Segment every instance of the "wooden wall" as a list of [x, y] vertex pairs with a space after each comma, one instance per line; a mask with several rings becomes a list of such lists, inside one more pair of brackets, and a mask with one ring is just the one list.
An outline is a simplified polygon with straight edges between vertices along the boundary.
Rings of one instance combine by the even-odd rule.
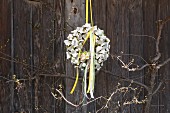
[[[65, 47], [63, 42], [66, 38], [70, 31], [85, 23], [85, 0], [37, 0], [33, 1], [29, 0], [0, 0], [0, 90], [0, 112], [3, 113], [50, 113], [94, 113], [103, 106], [102, 100], [93, 102], [86, 106], [79, 108], [75, 108], [69, 105], [57, 94], [58, 99], [55, 99], [51, 94], [51, 92], [56, 93], [55, 88], [60, 89], [68, 100], [76, 104], [78, 104], [82, 98], [81, 81], [80, 81], [73, 95], [70, 95], [70, 91], [74, 82], [75, 70], [69, 61], [65, 57]], [[156, 22], [169, 16], [170, 16], [170, 0], [92, 0], [93, 4], [93, 19], [95, 24], [100, 28], [104, 30], [106, 35], [111, 39], [111, 48], [110, 53], [113, 55], [119, 55], [123, 52], [125, 54], [133, 54], [141, 56], [148, 62], [155, 56], [155, 40], [157, 29]], [[143, 70], [139, 72], [129, 72], [121, 68], [121, 64], [115, 59], [114, 60], [110, 57], [100, 72], [96, 76], [95, 93], [95, 97], [103, 96], [108, 97], [115, 89], [120, 77], [131, 78], [135, 78], [134, 80], [147, 84], [147, 70]], [[163, 86], [159, 92], [153, 97], [150, 113], [170, 113], [170, 63], [162, 68], [159, 72], [159, 76], [155, 79], [158, 84], [162, 79], [165, 81]], [[170, 22], [165, 25], [163, 30], [160, 48], [162, 55], [160, 62], [161, 62], [170, 57], [170, 26]], [[144, 105], [129, 105], [118, 111], [121, 113], [143, 113]], [[129, 55], [124, 55], [122, 60], [127, 63], [133, 58], [135, 59], [135, 63], [141, 66], [145, 63], [140, 58]], [[101, 111], [101, 113], [114, 113], [113, 107], [110, 107]], [[16, 79], [19, 79], [21, 84], [19, 86], [14, 80], [14, 75], [16, 75]], [[141, 99], [145, 93], [143, 90], [143, 94], [140, 94]], [[123, 83], [124, 86], [129, 85], [128, 81], [127, 83]], [[106, 73], [110, 71], [113, 75]], [[134, 108], [136, 107], [137, 111]]]

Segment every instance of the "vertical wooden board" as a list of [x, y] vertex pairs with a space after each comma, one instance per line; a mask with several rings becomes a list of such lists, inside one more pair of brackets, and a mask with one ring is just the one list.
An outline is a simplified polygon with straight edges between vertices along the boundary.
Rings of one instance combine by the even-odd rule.
[[[144, 26], [143, 24], [144, 30], [144, 35], [146, 35], [151, 36], [151, 37], [148, 37], [144, 38], [144, 42], [143, 40], [144, 45], [142, 46], [144, 46], [143, 51], [144, 55], [144, 59], [148, 62], [150, 62], [152, 58], [156, 55], [155, 48], [155, 41], [157, 29], [156, 22], [158, 18], [157, 19], [158, 13], [158, 5], [159, 5], [157, 0], [153, 0], [147, 1], [149, 0], [143, 0], [143, 20]], [[150, 112], [153, 113], [157, 113], [158, 111], [159, 98], [158, 95], [154, 95], [152, 99], [151, 107], [150, 108]], [[150, 76], [149, 74], [145, 74], [145, 84], [148, 85], [150, 84], [148, 84], [150, 81]], [[148, 70], [146, 69], [145, 73], [147, 73]], [[153, 37], [155, 38], [150, 38]]]
[[[130, 57], [129, 61], [130, 60], [134, 59], [134, 67], [135, 65], [135, 64], [141, 67], [142, 66], [147, 63], [143, 61], [144, 60], [139, 57], [134, 56], [137, 55], [143, 57], [143, 39], [148, 37], [144, 37], [143, 34], [143, 21], [142, 4], [142, 0], [135, 0], [137, 1], [130, 2], [129, 5], [129, 35], [130, 39], [129, 40], [130, 45], [129, 46], [129, 54], [133, 54], [129, 56]], [[138, 78], [139, 76], [139, 81], [141, 80], [140, 77], [144, 75], [140, 72], [131, 72], [129, 76], [131, 78], [135, 78], [133, 77]]]
[[[106, 22], [107, 15], [106, 10], [106, 2], [108, 1], [104, 0], [92, 0], [93, 8], [93, 17], [94, 25], [97, 25], [97, 27], [105, 31], [104, 32], [107, 36], [106, 29], [107, 31]], [[96, 74], [95, 86], [95, 90], [94, 92], [95, 98], [102, 96], [105, 97], [107, 96], [107, 77], [106, 77], [104, 72], [100, 71]], [[96, 105], [92, 108], [93, 110], [95, 106], [96, 107], [95, 109], [96, 111], [91, 112], [93, 113], [99, 110], [105, 103], [105, 101], [101, 100], [98, 101], [95, 102]], [[103, 113], [107, 113], [107, 108], [106, 110], [102, 110], [101, 112]], [[106, 61], [105, 64], [105, 65], [101, 68], [105, 70], [106, 68]]]
[[[144, 38], [149, 38], [143, 36], [143, 13], [142, 4], [142, 0], [137, 0], [133, 1], [130, 1], [128, 8], [129, 8], [129, 42], [129, 54], [132, 54], [129, 57], [130, 62], [133, 58], [134, 60], [132, 67], [134, 68], [138, 66], [141, 67], [147, 63], [142, 59], [144, 56], [143, 55], [143, 42]], [[144, 70], [139, 71], [131, 72], [129, 74], [129, 78], [133, 78], [132, 79], [141, 83], [143, 83], [144, 77]], [[142, 108], [143, 109], [144, 104], [136, 105], [138, 104], [132, 104], [131, 107], [131, 113], [141, 113], [143, 112]], [[144, 97], [144, 95], [142, 91], [141, 91], [138, 96], [138, 100], [142, 100]], [[135, 84], [131, 85], [135, 88], [140, 88], [141, 86]], [[138, 56], [140, 56], [140, 57], [137, 57]]]
[[[65, 74], [64, 65], [65, 65], [64, 56], [65, 54], [63, 45], [64, 45], [64, 12], [64, 1], [62, 0], [54, 0], [53, 3], [53, 20], [52, 18], [53, 26], [53, 33], [52, 37], [53, 41], [52, 40], [53, 46], [52, 44], [53, 50], [53, 61], [52, 65], [53, 69], [53, 73], [56, 74], [56, 73]], [[65, 112], [64, 107], [64, 101], [61, 100], [63, 99], [57, 99], [53, 98], [52, 105], [53, 109], [52, 110], [53, 113], [63, 113]], [[56, 77], [54, 76], [52, 81], [51, 82], [51, 86], [53, 86], [55, 91], [56, 87], [58, 89], [62, 89], [62, 92], [64, 92], [64, 87], [65, 89], [64, 82], [64, 81], [62, 77]], [[60, 95], [57, 96], [60, 97]]]
[[[85, 24], [85, 10], [84, 6], [85, 4], [85, 0], [65, 0], [65, 26], [66, 30], [65, 35], [65, 39], [72, 30], [76, 29], [76, 27], [79, 27]], [[82, 99], [82, 91], [81, 86], [81, 82], [80, 80], [73, 94], [71, 96], [70, 92], [73, 86], [74, 82], [74, 80], [66, 79], [65, 82], [65, 95], [68, 100], [76, 104], [79, 104]], [[75, 77], [76, 73], [75, 70], [70, 62], [70, 60], [66, 60], [66, 76], [70, 76]], [[76, 108], [71, 106], [66, 103], [65, 106], [65, 112], [67, 113], [86, 112], [86, 108], [84, 111], [79, 110], [81, 109], [76, 109]], [[75, 10], [77, 11], [74, 11]]]
[[[36, 78], [34, 86], [35, 87], [34, 96], [33, 94], [35, 100], [33, 100], [35, 105], [35, 109], [34, 107], [36, 113], [47, 112], [51, 112], [54, 110], [54, 106], [55, 106], [53, 102], [54, 100], [53, 96], [51, 94], [51, 90], [53, 82], [53, 77], [45, 76], [52, 73], [54, 58], [54, 46], [53, 46], [55, 42], [54, 37], [54, 0], [44, 0], [42, 1], [38, 1], [40, 2], [36, 5], [33, 5], [33, 44], [33, 58], [34, 58], [33, 62], [35, 67], [37, 67], [33, 70], [37, 73], [33, 76], [36, 76]], [[38, 76], [42, 74], [42, 73], [46, 73], [45, 74], [44, 76]]]
[[[129, 12], [129, 8], [128, 10], [129, 4], [129, 0], [122, 0], [118, 1], [115, 0], [111, 1], [107, 1], [107, 8], [106, 12], [107, 16], [106, 22], [107, 22], [107, 34], [111, 41], [111, 47], [110, 54], [115, 56], [120, 55], [123, 51], [123, 53], [128, 54], [129, 52]], [[107, 70], [114, 74], [113, 75], [107, 77], [107, 89], [108, 96], [111, 95], [112, 92], [115, 91], [117, 85], [119, 81], [119, 77], [127, 77], [129, 76], [127, 71], [122, 69], [121, 66], [121, 65], [117, 60], [116, 58], [112, 59], [110, 58], [108, 62]], [[117, 112], [125, 112], [129, 113], [130, 109], [129, 107], [122, 107], [122, 109], [117, 109]], [[113, 99], [112, 102], [121, 102], [122, 100], [121, 96]], [[122, 62], [128, 62], [129, 57], [123, 56], [120, 58], [124, 61]], [[111, 106], [108, 112], [110, 113], [115, 112], [116, 112]], [[121, 85], [124, 86], [128, 85], [130, 83], [126, 84], [123, 84], [125, 83], [121, 82]], [[116, 107], [115, 105], [114, 107]], [[116, 76], [113, 76], [114, 75]]]
[[[153, 58], [155, 55], [155, 39], [154, 39], [156, 35], [156, 24], [157, 16], [156, 18], [157, 12], [156, 4], [157, 6], [156, 0], [152, 0], [148, 1], [147, 0], [143, 0], [142, 3], [143, 3], [142, 7], [143, 5], [143, 23], [144, 31], [144, 35], [146, 35], [149, 37], [144, 38], [144, 47], [143, 52], [144, 50], [143, 54], [144, 52], [144, 59], [146, 59], [146, 61], [150, 61], [152, 57]], [[154, 37], [153, 39], [152, 37]]]
[[[15, 71], [14, 73], [18, 79], [28, 78], [29, 77], [28, 73], [30, 70], [30, 35], [32, 31], [31, 32], [30, 25], [30, 8], [28, 4], [25, 1], [21, 0], [16, 0], [14, 3], [14, 49], [15, 58], [17, 61], [15, 64]], [[29, 86], [28, 82], [20, 81], [22, 83], [22, 87], [20, 90], [16, 90], [16, 88], [15, 88], [14, 93], [14, 112], [31, 112], [32, 107], [29, 106], [32, 106], [31, 99], [32, 99], [29, 94], [32, 92], [27, 89]], [[19, 87], [17, 85], [14, 87]], [[25, 90], [24, 88], [25, 86]]]
[[11, 25], [10, 18], [10, 2], [7, 0], [1, 0], [0, 3], [0, 90], [1, 88], [0, 95], [0, 112], [3, 113], [9, 112], [10, 108], [10, 95], [9, 84], [8, 84], [4, 81], [7, 81], [8, 77], [10, 79], [9, 75], [10, 73], [10, 63], [7, 59], [11, 60], [10, 59], [7, 55], [10, 55], [10, 23]]
[[[159, 113], [169, 113], [170, 111], [170, 81], [169, 83], [170, 77], [169, 78], [170, 72], [169, 70], [170, 68], [170, 63], [169, 63], [162, 67], [162, 68], [159, 72], [159, 81], [157, 82], [161, 82], [161, 79], [165, 80], [165, 84], [162, 86], [158, 92], [160, 97], [158, 98], [160, 98], [159, 105]], [[170, 50], [169, 46], [170, 42], [169, 40], [170, 32], [170, 22], [167, 22], [164, 27], [162, 31], [162, 36], [160, 37], [162, 37], [160, 45], [160, 49], [162, 56], [160, 60], [160, 63], [164, 61], [169, 58], [170, 58]], [[170, 2], [169, 0], [165, 0], [163, 1], [159, 0], [159, 19], [161, 20], [167, 18], [170, 14], [170, 10], [169, 5], [170, 7]]]
[[[27, 2], [27, 7], [29, 7], [29, 26], [28, 26], [30, 31], [29, 36], [29, 54], [30, 59], [29, 64], [30, 64], [29, 75], [29, 79], [27, 88], [28, 92], [28, 95], [30, 106], [29, 105], [30, 111], [32, 113], [39, 113], [39, 107], [40, 107], [38, 103], [38, 98], [40, 92], [40, 94], [43, 93], [39, 91], [39, 87], [42, 87], [39, 85], [41, 85], [39, 81], [39, 76], [38, 78], [37, 72], [41, 71], [41, 67], [40, 66], [37, 62], [39, 62], [39, 58], [38, 53], [40, 48], [38, 48], [40, 44], [39, 40], [38, 39], [40, 35], [40, 29], [39, 31], [40, 23], [40, 14], [42, 7], [42, 3], [40, 2], [29, 1], [25, 0], [26, 4]], [[31, 79], [34, 78], [36, 79]]]

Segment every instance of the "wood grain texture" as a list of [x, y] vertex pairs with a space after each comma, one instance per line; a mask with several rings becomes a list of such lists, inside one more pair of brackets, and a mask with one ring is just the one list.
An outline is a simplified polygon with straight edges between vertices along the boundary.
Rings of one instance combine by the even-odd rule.
[[[25, 73], [24, 70], [27, 69], [27, 66], [22, 64], [26, 63], [24, 64], [29, 64], [30, 59], [29, 61], [30, 52], [29, 54], [30, 46], [30, 36], [31, 32], [29, 27], [30, 23], [29, 24], [30, 14], [30, 10], [26, 3], [25, 2], [21, 0], [18, 0], [14, 2], [14, 15], [13, 19], [14, 23], [14, 32], [13, 36], [14, 40], [14, 59], [18, 60], [17, 61], [21, 62], [21, 64], [17, 63], [15, 63], [14, 67], [14, 73], [16, 76], [16, 78], [24, 78]], [[29, 110], [27, 111], [32, 111], [32, 107], [30, 108], [27, 107], [30, 106], [31, 106], [32, 102], [31, 102], [32, 98], [19, 98], [22, 97], [32, 97], [28, 95], [32, 92], [30, 91], [27, 92], [23, 90], [14, 90], [14, 108], [14, 112], [20, 112], [23, 110], [24, 112], [27, 108]], [[14, 89], [18, 86], [15, 83]], [[27, 83], [23, 83], [25, 86], [26, 84], [29, 85]], [[29, 104], [30, 102], [30, 105], [27, 104]]]
[[[98, 27], [106, 32], [107, 27], [106, 26], [107, 16], [106, 9], [107, 1], [105, 0], [106, 1], [102, 0], [93, 0], [93, 13], [94, 25], [98, 25], [96, 26]], [[94, 93], [95, 97], [99, 97], [102, 96], [106, 97], [107, 95], [107, 77], [106, 77], [104, 72], [99, 71], [95, 78], [96, 78], [95, 85], [95, 91]], [[95, 104], [97, 105], [94, 106], [96, 110], [100, 109], [103, 105], [104, 104], [103, 100], [99, 101], [101, 100], [97, 101]], [[105, 113], [107, 112], [107, 110], [103, 110], [100, 112]], [[106, 64], [101, 68], [106, 69]], [[95, 112], [94, 110], [93, 113]]]
[[[107, 103], [106, 101], [101, 99], [86, 106], [76, 108], [69, 105], [61, 98], [57, 92], [57, 99], [52, 97], [51, 92], [56, 93], [55, 88], [60, 89], [66, 98], [70, 101], [76, 104], [80, 103], [82, 99], [82, 81], [80, 80], [72, 96], [70, 92], [75, 80], [68, 78], [70, 77], [74, 78], [76, 74], [75, 70], [69, 60], [65, 60], [65, 46], [63, 42], [71, 31], [85, 23], [85, 0], [39, 0], [35, 1], [25, 0], [17, 0], [13, 1], [9, 0], [0, 0], [0, 81], [0, 113], [6, 113], [10, 112], [47, 113], [94, 113]], [[110, 39], [111, 50], [110, 51], [111, 55], [121, 55], [123, 62], [128, 63], [133, 57], [135, 61], [134, 63], [140, 66], [146, 63], [138, 57], [125, 55], [121, 54], [133, 54], [141, 56], [149, 63], [156, 54], [155, 49], [155, 41], [157, 29], [157, 25], [156, 22], [165, 18], [170, 15], [170, 0], [92, 0], [93, 8], [93, 16], [94, 24], [103, 30], [108, 38]], [[94, 93], [95, 97], [103, 96], [108, 98], [115, 89], [119, 81], [122, 86], [127, 86], [131, 83], [121, 81], [120, 77], [131, 78], [135, 78], [136, 81], [149, 85], [150, 81], [150, 78], [147, 67], [145, 70], [137, 72], [129, 72], [126, 70], [121, 68], [121, 63], [116, 58], [112, 59], [111, 56], [104, 64], [101, 71], [98, 72], [96, 76], [95, 92]], [[159, 88], [161, 89], [153, 96], [150, 113], [170, 113], [170, 70], [169, 72], [170, 64], [167, 64], [160, 70], [156, 79], [156, 85], [157, 87], [162, 79], [166, 82]], [[170, 34], [170, 22], [165, 25], [162, 34], [162, 38], [160, 44], [160, 51], [162, 54], [161, 58], [158, 63], [162, 63], [165, 59], [170, 58], [169, 38]], [[118, 109], [117, 111], [121, 113], [142, 113], [145, 105], [128, 105]], [[126, 98], [123, 95], [119, 94], [113, 97], [108, 109], [104, 109], [99, 112], [104, 113], [115, 113], [115, 107], [114, 102], [121, 101]], [[12, 75], [15, 74], [18, 79], [25, 79], [20, 81], [22, 87], [19, 90], [17, 83], [12, 81]], [[66, 76], [66, 77], [47, 76], [56, 74], [60, 73]], [[141, 100], [147, 92], [143, 92], [139, 95]], [[111, 72], [112, 74], [105, 73], [107, 71]]]
[[[170, 64], [169, 63], [163, 67], [162, 68], [159, 72], [160, 76], [158, 78], [158, 83], [160, 83], [160, 80], [163, 79], [165, 80], [165, 83], [161, 88], [159, 92], [159, 112], [162, 113], [166, 113], [170, 112], [170, 96], [167, 95], [170, 95], [170, 84], [169, 79], [170, 81], [170, 75], [169, 77], [170, 73], [169, 71], [170, 67]], [[170, 50], [168, 45], [170, 44], [170, 41], [168, 41], [170, 38], [169, 39], [170, 31], [170, 22], [169, 22], [164, 26], [162, 34], [162, 38], [160, 48], [161, 54], [162, 52], [162, 58], [161, 56], [160, 62], [162, 62], [166, 60], [166, 59], [170, 57]], [[161, 21], [164, 17], [165, 18], [170, 15], [170, 11], [169, 7], [170, 5], [170, 1], [166, 0], [163, 1], [159, 0], [159, 6], [158, 4], [159, 8], [158, 13], [159, 17], [158, 17]]]
[[[66, 27], [65, 39], [72, 30], [76, 29], [76, 27], [78, 27], [82, 26], [85, 22], [85, 4], [85, 0], [78, 1], [72, 0], [74, 1], [69, 0], [65, 0], [65, 29]], [[65, 84], [65, 91], [66, 89], [65, 95], [68, 100], [72, 102], [77, 104], [81, 102], [82, 100], [82, 91], [81, 82], [83, 81], [79, 81], [75, 90], [73, 94], [71, 96], [70, 92], [73, 86], [74, 82], [74, 80], [72, 80], [66, 79]], [[73, 67], [69, 60], [66, 60], [66, 76], [76, 76], [75, 68], [73, 68]], [[76, 113], [80, 112], [85, 113], [87, 111], [85, 107], [83, 112], [81, 109], [82, 108], [75, 108], [67, 104], [66, 104], [65, 108], [65, 112], [68, 113]], [[77, 11], [75, 14], [74, 10], [76, 7]]]
[[[0, 3], [0, 76], [0, 90], [1, 88], [0, 95], [0, 112], [4, 113], [9, 111], [11, 108], [10, 104], [11, 105], [10, 90], [10, 86], [6, 86], [6, 82], [5, 84], [6, 79], [1, 78], [2, 77], [8, 78], [10, 79], [10, 61], [11, 58], [7, 56], [9, 55], [10, 57], [10, 33], [11, 29], [10, 28], [11, 24], [10, 20], [11, 22], [10, 16], [11, 12], [10, 3], [8, 0], [1, 0]], [[9, 60], [4, 60], [7, 59]]]
[[[118, 0], [114, 0], [112, 1], [107, 1], [107, 11], [106, 9], [107, 18], [106, 23], [107, 21], [107, 34], [108, 36], [111, 40], [111, 51], [110, 49], [111, 55], [112, 55], [116, 56], [122, 54], [120, 53], [129, 54], [129, 33], [130, 29], [129, 11], [128, 6], [129, 8], [129, 0], [124, 0], [116, 1]], [[108, 70], [114, 74], [116, 76], [111, 76], [107, 75], [107, 90], [108, 96], [111, 95], [112, 92], [115, 91], [116, 87], [119, 81], [121, 84], [122, 86], [126, 86], [130, 83], [126, 83], [120, 82], [118, 78], [117, 77], [117, 76], [122, 77], [129, 77], [129, 72], [125, 71], [127, 70], [122, 70], [121, 67], [120, 63], [118, 62], [116, 58], [112, 59], [110, 58], [108, 61], [108, 67], [107, 65]], [[127, 109], [121, 109], [119, 108], [115, 110], [116, 106], [114, 105], [112, 106], [111, 104], [111, 106], [108, 110], [108, 112], [115, 112], [116, 110], [119, 112], [125, 112], [129, 113], [130, 109], [128, 105], [126, 108]], [[120, 103], [122, 99], [122, 95], [120, 94], [114, 96], [112, 102], [120, 101]], [[129, 57], [125, 56], [120, 57], [122, 58], [123, 62], [129, 62]]]
[[[144, 25], [144, 34], [146, 34], [146, 35], [155, 37], [156, 40], [156, 35], [157, 30], [156, 21], [158, 20], [159, 16], [158, 11], [159, 9], [158, 5], [159, 5], [157, 0], [150, 0], [152, 1], [143, 0], [143, 11], [144, 15], [143, 13], [144, 19], [143, 17]], [[149, 37], [144, 39], [144, 60], [145, 58], [147, 62], [150, 62], [152, 58], [156, 55], [155, 50], [155, 40], [153, 38], [149, 38]], [[158, 110], [159, 102], [159, 96], [158, 94], [154, 96], [152, 102], [151, 109], [150, 107], [150, 112], [154, 113], [157, 112], [159, 113], [159, 108]], [[151, 85], [147, 83], [150, 83], [150, 74], [145, 74], [145, 84], [149, 85]], [[148, 71], [147, 69], [146, 72]]]
[[[134, 1], [130, 1], [128, 8], [129, 8], [129, 54], [133, 54], [132, 55], [132, 56], [129, 56], [129, 60], [135, 59], [134, 60], [134, 65], [132, 66], [136, 67], [137, 65], [141, 67], [143, 65], [147, 63], [142, 59], [139, 57], [137, 57], [133, 56], [134, 55], [138, 55], [142, 57], [144, 56], [143, 51], [144, 51], [143, 42], [144, 38], [147, 38], [143, 36], [143, 19], [142, 4], [142, 0], [136, 0]], [[130, 72], [129, 74], [129, 78], [135, 78], [135, 82], [136, 81], [143, 83], [144, 83], [144, 70], [140, 71], [134, 72]], [[130, 112], [135, 113], [135, 112], [142, 113], [143, 111], [142, 112], [143, 105], [131, 105]], [[145, 98], [144, 97], [144, 93], [145, 92], [141, 91], [138, 96], [141, 99]], [[140, 86], [135, 86], [134, 84], [134, 87], [136, 87], [140, 88]]]

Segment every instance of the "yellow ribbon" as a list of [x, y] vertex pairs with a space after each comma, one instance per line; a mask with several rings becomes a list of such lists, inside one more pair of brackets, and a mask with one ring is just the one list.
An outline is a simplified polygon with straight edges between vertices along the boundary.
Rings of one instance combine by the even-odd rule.
[[[78, 66], [79, 64], [80, 63], [78, 62], [77, 67], [76, 78], [75, 82], [72, 89], [71, 89], [70, 93], [71, 95], [74, 91], [77, 85], [79, 76]], [[83, 43], [82, 47], [83, 47], [90, 35], [90, 32], [89, 32], [86, 37], [86, 38]], [[80, 49], [78, 56], [78, 60], [79, 62], [80, 55], [81, 55], [81, 51]]]
[[74, 91], [78, 82], [79, 74], [79, 70], [77, 66], [77, 71], [76, 78], [75, 82], [71, 91], [70, 94], [73, 94]]
[[88, 23], [88, 0], [86, 0], [86, 23]]
[[92, 0], [90, 0], [90, 8], [91, 20], [91, 24], [93, 28], [93, 23], [92, 10]]
[[[95, 37], [94, 33], [92, 36], [91, 30], [90, 30], [87, 35], [85, 41], [84, 39], [83, 45], [84, 47], [84, 45], [90, 36], [90, 43], [91, 41], [90, 46], [92, 51], [90, 51], [92, 56], [90, 60], [91, 61], [90, 64], [89, 81], [88, 89], [87, 93], [91, 92], [90, 93], [92, 98], [93, 93], [92, 95], [94, 88], [95, 73], [94, 64], [94, 53], [95, 41]], [[78, 70], [79, 61], [77, 65], [76, 79], [72, 89], [70, 93], [72, 94], [74, 91], [78, 82], [79, 74], [79, 68]], [[89, 7], [88, 3], [89, 1], [87, 0], [86, 1], [86, 23], [88, 23], [88, 11]], [[93, 28], [93, 24], [92, 11], [92, 0], [90, 0], [90, 9], [91, 23], [91, 24]], [[79, 59], [81, 54], [81, 50], [80, 49], [78, 56], [78, 61]]]

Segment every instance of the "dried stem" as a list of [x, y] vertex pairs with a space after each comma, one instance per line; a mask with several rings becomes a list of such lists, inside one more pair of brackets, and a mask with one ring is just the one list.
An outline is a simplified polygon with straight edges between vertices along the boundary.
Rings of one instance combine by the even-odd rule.
[[161, 37], [162, 31], [162, 30], [164, 26], [170, 19], [170, 17], [167, 17], [167, 18], [163, 20], [159, 20], [158, 23], [158, 30], [156, 44], [156, 55], [157, 53], [156, 57], [153, 58], [152, 62], [154, 62], [158, 61], [161, 56], [160, 50], [159, 47]]
[[163, 82], [160, 82], [158, 86], [152, 94], [153, 95], [157, 93], [161, 86], [162, 86]]
[[135, 81], [134, 80], [123, 77], [119, 76], [116, 76], [112, 73], [108, 71], [104, 70], [101, 70], [108, 74], [115, 76], [113, 77], [118, 77], [121, 81], [125, 81], [133, 83], [145, 88], [148, 92], [149, 88], [149, 87], [142, 83]]
[[[79, 107], [81, 105], [74, 104], [66, 99], [64, 95], [57, 89], [56, 90], [66, 102], [70, 105], [75, 107]], [[55, 94], [51, 92], [52, 96], [56, 99], [58, 99], [55, 95]]]
[[159, 69], [163, 66], [170, 62], [170, 58], [169, 58], [162, 63], [158, 65], [157, 64], [157, 69]]

